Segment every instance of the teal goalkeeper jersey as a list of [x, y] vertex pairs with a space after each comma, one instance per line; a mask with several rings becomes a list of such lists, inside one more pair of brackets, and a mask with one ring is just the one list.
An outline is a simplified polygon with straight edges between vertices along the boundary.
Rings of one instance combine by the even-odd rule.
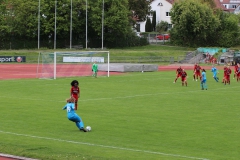
[[92, 70], [94, 71], [98, 71], [98, 65], [94, 63], [92, 66]]
[[75, 109], [74, 111], [75, 107], [75, 104], [73, 103], [68, 103], [61, 109], [66, 110], [67, 110], [67, 117], [70, 118], [75, 116]]
[[202, 72], [202, 79], [204, 80], [208, 79], [206, 77], [206, 73], [204, 72]]

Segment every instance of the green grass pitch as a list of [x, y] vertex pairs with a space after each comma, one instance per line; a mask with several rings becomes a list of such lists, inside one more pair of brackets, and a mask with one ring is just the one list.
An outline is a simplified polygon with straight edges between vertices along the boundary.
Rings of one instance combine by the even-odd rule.
[[[238, 160], [240, 156], [240, 118], [239, 95], [240, 84], [231, 78], [231, 85], [225, 85], [215, 82], [212, 77], [211, 72], [207, 71], [208, 85], [208, 90], [201, 90], [200, 83], [192, 80], [192, 71], [188, 71], [188, 87], [181, 87], [180, 78], [174, 85], [175, 71], [160, 72], [129, 73], [115, 76], [94, 78], [90, 77], [60, 78], [56, 80], [23, 79], [19, 80], [0, 80], [0, 96], [1, 100], [0, 113], [0, 152], [14, 155], [46, 160], [77, 160], [81, 159], [96, 160], [127, 160], [143, 159], [160, 160], [189, 160], [193, 159], [200, 160]], [[65, 104], [65, 99], [69, 97], [70, 83], [74, 78], [80, 82], [81, 95], [79, 101], [79, 108], [77, 112], [83, 120], [85, 126], [92, 126], [92, 131], [88, 133], [80, 132], [74, 124], [67, 119], [66, 112], [61, 109]], [[219, 78], [222, 79], [222, 73]]]

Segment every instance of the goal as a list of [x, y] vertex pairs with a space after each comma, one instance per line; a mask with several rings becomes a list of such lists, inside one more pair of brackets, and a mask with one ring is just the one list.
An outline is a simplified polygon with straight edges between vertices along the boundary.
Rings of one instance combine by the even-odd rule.
[[94, 62], [99, 65], [98, 66], [98, 76], [105, 76], [109, 77], [109, 65], [110, 61], [109, 56], [109, 51], [84, 51], [80, 52], [40, 52], [38, 58], [38, 63], [37, 72], [38, 78], [47, 79], [55, 79], [58, 77], [67, 77], [88, 76], [92, 76], [92, 65]]

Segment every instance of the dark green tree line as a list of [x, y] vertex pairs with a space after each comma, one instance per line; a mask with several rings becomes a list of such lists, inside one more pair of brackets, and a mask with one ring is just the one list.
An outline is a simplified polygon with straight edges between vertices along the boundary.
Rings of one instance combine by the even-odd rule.
[[[0, 3], [0, 37], [3, 42], [4, 40], [11, 41], [19, 41], [18, 45], [26, 45], [20, 44], [24, 41], [29, 44], [36, 43], [38, 35], [38, 1], [34, 0], [1, 0]], [[117, 42], [119, 38], [123, 39], [131, 35], [132, 29], [132, 18], [128, 0], [105, 0], [104, 7], [104, 41], [105, 47], [112, 46], [110, 47], [118, 46]], [[88, 0], [87, 10], [88, 32], [88, 39], [89, 47], [100, 47], [102, 31], [102, 14], [103, 0]], [[49, 48], [53, 47], [55, 20], [55, 1], [41, 0], [40, 29], [41, 45]], [[57, 3], [57, 42], [57, 46], [62, 47], [69, 45], [70, 31], [70, 0], [58, 0]], [[72, 32], [73, 44], [80, 44], [85, 45], [86, 31], [86, 0], [73, 0]]]
[[171, 10], [171, 19], [174, 26], [171, 32], [171, 42], [180, 45], [199, 47], [197, 46], [214, 46], [229, 47], [238, 43], [239, 36], [239, 32], [238, 21], [237, 16], [229, 13], [224, 13], [222, 10], [212, 9], [210, 1], [207, 3], [202, 4], [200, 1], [190, 0], [182, 0], [174, 4]]

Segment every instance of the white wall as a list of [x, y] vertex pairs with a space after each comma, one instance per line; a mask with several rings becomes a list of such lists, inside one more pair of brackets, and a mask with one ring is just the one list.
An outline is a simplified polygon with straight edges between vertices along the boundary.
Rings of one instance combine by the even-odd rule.
[[[156, 11], [156, 23], [159, 23], [161, 21], [167, 21], [170, 25], [171, 23], [171, 18], [170, 16], [166, 16], [166, 12], [170, 12], [171, 8], [172, 8], [172, 4], [171, 4], [165, 0], [156, 0], [151, 3], [151, 9], [154, 11]], [[139, 25], [140, 23], [140, 32], [145, 32], [145, 25], [146, 21], [142, 22], [138, 22]], [[162, 6], [157, 5], [160, 3], [162, 3]], [[150, 17], [151, 19], [152, 21], [152, 17]]]

